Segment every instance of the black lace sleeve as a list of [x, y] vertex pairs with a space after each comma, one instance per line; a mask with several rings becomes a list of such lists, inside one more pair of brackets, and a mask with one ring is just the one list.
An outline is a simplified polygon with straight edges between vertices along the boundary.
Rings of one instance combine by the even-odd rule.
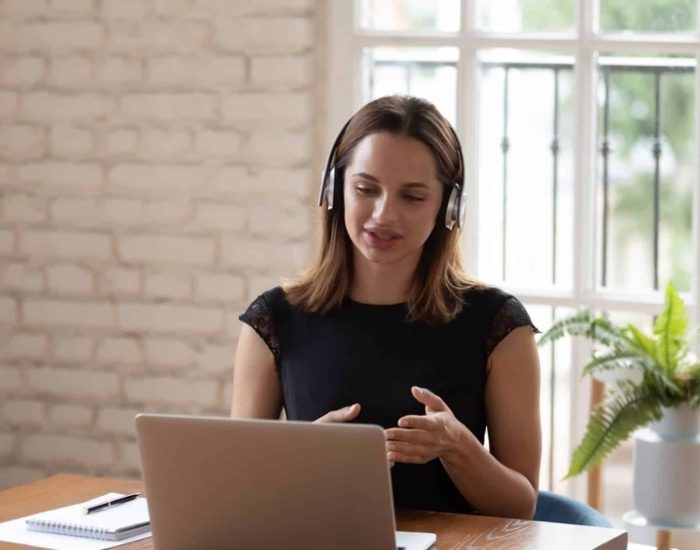
[[498, 310], [496, 314], [488, 337], [486, 343], [486, 351], [489, 356], [497, 345], [514, 329], [523, 326], [530, 326], [535, 334], [540, 332], [532, 322], [525, 308], [517, 298], [510, 296], [505, 301]]
[[244, 313], [239, 316], [239, 320], [251, 326], [265, 342], [272, 353], [277, 364], [279, 357], [279, 342], [275, 332], [272, 312], [264, 296], [260, 294], [251, 304]]

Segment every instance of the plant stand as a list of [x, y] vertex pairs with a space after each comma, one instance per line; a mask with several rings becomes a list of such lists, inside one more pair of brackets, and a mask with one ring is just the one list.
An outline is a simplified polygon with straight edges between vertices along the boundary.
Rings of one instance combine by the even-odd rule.
[[[659, 550], [670, 550], [672, 537], [675, 545], [681, 548], [700, 549], [700, 411], [685, 404], [672, 408], [664, 408], [662, 419], [637, 432], [635, 436], [634, 499], [635, 510], [624, 515], [623, 520], [630, 533], [630, 538], [637, 538], [635, 532], [644, 531], [644, 536], [636, 541], [656, 544]], [[686, 540], [687, 544], [681, 545], [681, 540]]]
[[672, 545], [680, 550], [688, 550], [700, 548], [700, 524], [694, 527], [682, 528], [672, 526], [656, 524], [650, 522], [635, 510], [627, 512], [622, 516], [624, 527], [629, 533], [630, 541], [641, 544], [655, 545], [658, 550], [670, 550]]

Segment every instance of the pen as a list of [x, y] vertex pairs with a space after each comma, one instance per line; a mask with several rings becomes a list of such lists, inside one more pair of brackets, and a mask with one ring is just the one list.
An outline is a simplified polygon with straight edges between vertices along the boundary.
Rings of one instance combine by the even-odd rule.
[[137, 498], [141, 493], [133, 493], [115, 499], [90, 506], [85, 508], [84, 511], [85, 514], [89, 514], [95, 512], [115, 506], [124, 503], [128, 502]]

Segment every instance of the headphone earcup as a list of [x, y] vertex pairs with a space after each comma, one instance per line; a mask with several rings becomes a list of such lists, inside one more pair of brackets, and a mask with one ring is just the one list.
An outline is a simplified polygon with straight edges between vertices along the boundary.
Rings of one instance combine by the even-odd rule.
[[335, 188], [336, 170], [334, 166], [328, 170], [323, 171], [319, 196], [319, 206], [323, 206], [325, 202], [328, 211], [332, 209], [334, 205], [334, 196]]
[[319, 206], [323, 206], [325, 202], [327, 210], [332, 210], [338, 206], [340, 198], [338, 198], [343, 191], [342, 187], [343, 183], [343, 169], [341, 168], [331, 167], [328, 171], [323, 173], [319, 197]]
[[448, 230], [452, 230], [456, 224], [459, 228], [463, 227], [466, 211], [466, 200], [459, 184], [454, 183], [451, 187], [448, 197], [445, 212], [445, 226]]

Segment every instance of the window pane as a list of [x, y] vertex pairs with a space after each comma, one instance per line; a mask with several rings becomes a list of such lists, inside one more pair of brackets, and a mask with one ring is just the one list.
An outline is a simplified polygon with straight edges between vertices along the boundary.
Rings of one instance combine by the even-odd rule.
[[479, 5], [478, 20], [481, 28], [496, 31], [507, 32], [528, 31], [532, 32], [553, 31], [570, 31], [574, 29], [575, 13], [575, 0], [480, 0]]
[[600, 29], [607, 31], [628, 31], [659, 32], [690, 31], [696, 28], [696, 0], [600, 0]]
[[573, 217], [573, 59], [554, 56], [501, 50], [481, 52], [479, 167], [479, 277], [491, 282], [504, 281], [508, 286], [570, 289], [572, 285]]
[[360, 12], [360, 26], [363, 30], [401, 32], [458, 32], [460, 24], [460, 0], [434, 0], [429, 2], [424, 0], [361, 0], [359, 4]]
[[[568, 482], [563, 479], [568, 470], [570, 458], [571, 389], [571, 338], [562, 338], [554, 344], [539, 349], [541, 381], [540, 404], [542, 435], [542, 451], [540, 473], [540, 489], [566, 493]], [[566, 308], [554, 308], [550, 306], [524, 304], [533, 322], [540, 330], [545, 331], [555, 320], [572, 314], [573, 310]]]
[[639, 292], [663, 288], [671, 278], [681, 290], [689, 291], [692, 272], [692, 214], [693, 190], [697, 184], [695, 169], [693, 128], [694, 110], [694, 60], [679, 58], [637, 58], [604, 56], [599, 59], [598, 128], [599, 151], [598, 188], [598, 285], [625, 291]]
[[434, 103], [444, 116], [455, 126], [456, 120], [456, 98], [458, 49], [451, 47], [423, 48], [399, 48], [380, 47], [376, 48], [366, 48], [363, 53], [364, 102], [386, 95], [395, 94], [408, 94], [425, 98]]

